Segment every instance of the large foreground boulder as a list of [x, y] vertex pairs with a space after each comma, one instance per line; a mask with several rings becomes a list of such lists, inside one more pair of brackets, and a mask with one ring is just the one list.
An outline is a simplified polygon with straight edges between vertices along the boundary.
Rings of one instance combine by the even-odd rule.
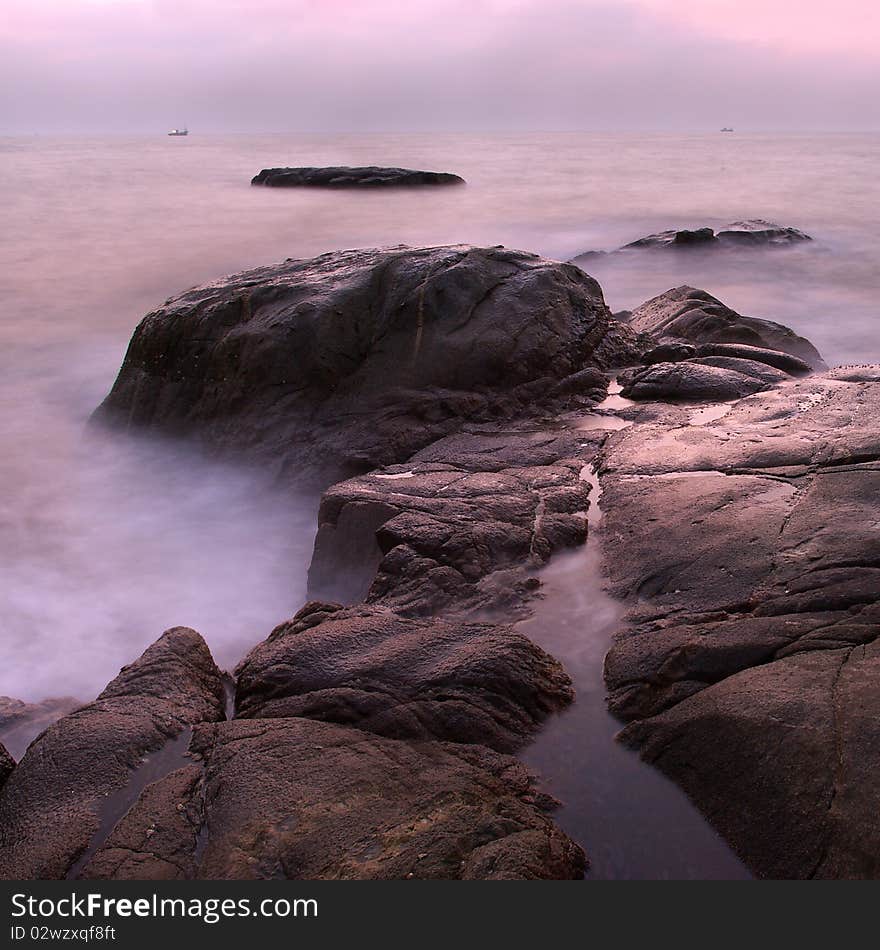
[[95, 417], [120, 426], [193, 436], [220, 448], [258, 449], [300, 471], [324, 467], [336, 472], [360, 471], [398, 461], [460, 426], [462, 421], [506, 418], [566, 400], [584, 383], [579, 375], [587, 368], [620, 365], [634, 358], [631, 332], [611, 317], [598, 284], [577, 267], [502, 248], [452, 247], [341, 251], [305, 261], [294, 260], [228, 277], [184, 293], [144, 318], [134, 333], [117, 380]]
[[0, 801], [0, 879], [56, 879], [77, 874], [78, 867], [140, 791], [138, 784], [148, 780], [169, 761], [177, 765], [175, 756], [185, 750], [192, 726], [225, 718], [222, 679], [202, 638], [192, 630], [177, 627], [165, 633], [139, 660], [122, 670], [95, 701], [53, 723], [32, 745], [5, 783]]
[[342, 167], [283, 167], [263, 169], [252, 179], [251, 184], [272, 187], [374, 188], [427, 186], [465, 184], [464, 179], [455, 174], [390, 167]]

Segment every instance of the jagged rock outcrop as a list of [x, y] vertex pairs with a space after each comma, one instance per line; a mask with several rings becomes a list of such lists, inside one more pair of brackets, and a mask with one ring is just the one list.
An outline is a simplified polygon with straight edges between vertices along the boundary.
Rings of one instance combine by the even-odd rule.
[[283, 167], [263, 169], [252, 179], [251, 184], [272, 187], [372, 188], [410, 187], [465, 184], [464, 179], [455, 174], [390, 167], [379, 167], [375, 166], [359, 167], [340, 166], [336, 167]]
[[258, 451], [295, 472], [318, 470], [347, 474], [398, 462], [469, 421], [492, 421], [560, 404], [572, 395], [557, 385], [589, 368], [621, 365], [635, 357], [631, 332], [611, 317], [598, 284], [578, 268], [503, 248], [452, 247], [336, 251], [308, 261], [291, 261], [235, 275], [186, 292], [144, 318], [134, 334], [116, 382], [95, 418], [127, 428], [193, 436], [216, 447]]
[[[540, 564], [555, 550], [584, 542], [588, 487], [579, 474], [595, 453], [602, 436], [562, 431], [552, 427], [545, 431], [484, 430], [442, 438], [403, 464], [336, 484], [324, 493], [318, 516], [319, 526], [309, 578], [310, 596], [321, 599], [393, 603], [397, 610], [414, 615], [429, 615], [467, 600], [470, 609], [489, 609], [498, 602], [485, 579], [492, 573], [527, 563]], [[360, 568], [350, 555], [355, 550]]]
[[149, 764], [150, 755], [160, 756], [174, 740], [180, 741], [195, 724], [224, 719], [224, 698], [221, 677], [202, 638], [191, 629], [170, 629], [133, 664], [123, 669], [94, 702], [74, 711], [50, 726], [30, 747], [5, 784], [0, 801], [0, 877], [8, 879], [57, 879], [76, 874], [78, 862], [84, 859], [104, 831], [114, 809], [125, 811], [135, 773]]

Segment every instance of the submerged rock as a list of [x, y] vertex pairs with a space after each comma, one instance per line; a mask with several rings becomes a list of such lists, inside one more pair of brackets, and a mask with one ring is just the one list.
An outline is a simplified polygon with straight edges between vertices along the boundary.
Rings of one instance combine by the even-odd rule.
[[465, 184], [464, 179], [455, 174], [390, 167], [292, 167], [263, 169], [252, 179], [251, 184], [273, 187], [375, 188], [380, 187], [408, 187]]
[[304, 261], [291, 261], [235, 275], [184, 293], [145, 318], [136, 329], [118, 378], [95, 418], [121, 426], [191, 436], [224, 449], [260, 451], [297, 472], [320, 469], [344, 474], [402, 461], [418, 449], [459, 428], [464, 420], [485, 421], [532, 413], [570, 399], [557, 385], [590, 367], [603, 368], [631, 361], [636, 353], [631, 332], [611, 317], [598, 284], [576, 267], [501, 248], [453, 247], [343, 251]]
[[[717, 229], [705, 226], [695, 229], [672, 229], [644, 236], [609, 253], [629, 252], [634, 250], [711, 251], [741, 247], [782, 247], [800, 244], [813, 240], [810, 236], [798, 229], [780, 225], [761, 219], [752, 219], [730, 223]], [[576, 256], [573, 261], [586, 263], [593, 257], [609, 252], [591, 251]]]
[[723, 244], [748, 245], [781, 246], [801, 243], [813, 240], [810, 236], [795, 228], [782, 226], [762, 219], [751, 219], [737, 222], [719, 228], [716, 233], [716, 238]]

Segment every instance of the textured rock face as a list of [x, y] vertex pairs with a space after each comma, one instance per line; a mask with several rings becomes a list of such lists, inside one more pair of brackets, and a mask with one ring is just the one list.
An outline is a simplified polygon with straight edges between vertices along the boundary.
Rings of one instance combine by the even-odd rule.
[[0, 789], [1, 791], [6, 781], [11, 774], [15, 767], [15, 761], [4, 746], [0, 745]]
[[0, 878], [65, 878], [101, 833], [107, 796], [122, 795], [145, 756], [162, 750], [190, 726], [224, 718], [223, 690], [220, 675], [202, 638], [192, 630], [178, 627], [165, 633], [137, 662], [125, 668], [95, 701], [54, 723], [32, 744], [5, 784], [0, 802]]
[[766, 320], [739, 315], [707, 292], [683, 285], [659, 295], [632, 311], [628, 326], [639, 333], [648, 334], [659, 343], [673, 342], [707, 346], [711, 344], [743, 344], [753, 347], [776, 351], [796, 357], [814, 369], [824, 368], [824, 364], [817, 350], [805, 339], [783, 325]]
[[772, 877], [880, 877], [880, 839], [876, 817], [876, 776], [880, 763], [876, 639], [880, 629], [880, 531], [875, 513], [880, 481], [880, 370], [866, 367], [832, 372], [740, 400], [721, 420], [692, 428], [660, 414], [613, 437], [603, 458], [604, 548], [614, 591], [634, 605], [605, 662], [612, 711], [631, 723], [623, 737], [681, 785], [759, 874]]
[[760, 219], [753, 219], [731, 223], [716, 230], [709, 227], [692, 230], [669, 230], [647, 236], [624, 246], [623, 250], [648, 248], [652, 249], [717, 248], [727, 246], [784, 246], [806, 242], [812, 240], [808, 235], [797, 229], [783, 226]]
[[[542, 812], [553, 803], [534, 792], [531, 776], [518, 762], [482, 747], [440, 743], [401, 743], [349, 728], [302, 719], [260, 719], [208, 725], [196, 729], [191, 750], [200, 763], [170, 774], [141, 799], [97, 854], [83, 876], [116, 878], [160, 871], [163, 877], [198, 877], [211, 879], [568, 878], [583, 872], [584, 855]], [[198, 848], [192, 824], [202, 830]]]
[[399, 461], [467, 421], [506, 418], [568, 396], [553, 387], [586, 368], [621, 364], [634, 357], [630, 331], [611, 318], [597, 283], [576, 267], [501, 248], [456, 247], [339, 251], [308, 261], [293, 261], [232, 276], [181, 295], [145, 318], [135, 332], [116, 383], [96, 416], [119, 425], [191, 435], [219, 447], [259, 449], [296, 469], [321, 468], [352, 472]]
[[504, 752], [515, 751], [549, 713], [563, 708], [574, 698], [569, 679], [559, 664], [509, 625], [405, 618], [384, 607], [364, 607], [334, 610], [332, 605], [311, 604], [252, 651], [238, 668], [237, 716], [247, 718], [304, 717], [347, 724], [391, 738], [410, 739], [434, 738], [459, 742], [483, 744]]
[[454, 174], [389, 167], [305, 167], [264, 169], [253, 178], [251, 184], [273, 187], [375, 188], [380, 187], [409, 187], [464, 184], [464, 179]]
[[[494, 572], [526, 563], [541, 564], [553, 550], [582, 543], [586, 535], [587, 485], [580, 479], [581, 471], [594, 455], [602, 436], [559, 431], [493, 431], [488, 429], [441, 439], [402, 465], [340, 483], [325, 492], [319, 512], [319, 527], [310, 574], [310, 593], [315, 598], [394, 603], [395, 608], [411, 615], [428, 615], [466, 601], [471, 609], [489, 609], [497, 603], [484, 580]], [[347, 574], [347, 553], [353, 544], [369, 568], [367, 574]]]
[[[276, 633], [249, 658], [240, 701], [247, 719], [224, 722], [222, 679], [199, 635], [180, 627], [167, 633], [116, 679], [95, 702], [61, 719], [36, 741], [18, 767], [0, 746], [0, 874], [6, 878], [46, 878], [159, 880], [203, 878], [577, 878], [585, 871], [584, 852], [556, 828], [547, 815], [557, 803], [536, 790], [533, 776], [517, 761], [478, 744], [423, 741], [432, 717], [455, 731], [457, 689], [469, 711], [457, 718], [472, 723], [482, 715], [491, 738], [493, 723], [528, 719], [528, 696], [516, 694], [517, 677], [504, 681], [504, 664], [534, 663], [535, 648], [522, 637], [493, 638], [488, 624], [446, 633], [441, 623], [434, 631], [435, 644], [421, 631], [422, 667], [408, 670], [394, 659], [389, 637], [420, 639], [418, 630], [372, 626], [376, 641], [348, 621], [371, 611], [311, 608]], [[362, 729], [303, 718], [309, 711], [282, 707], [303, 682], [329, 694], [339, 682], [368, 690], [373, 675], [386, 686], [397, 674], [402, 707], [391, 705], [389, 719], [412, 717], [411, 741], [396, 741]], [[307, 668], [316, 644], [304, 639], [290, 656], [270, 654], [289, 637], [299, 639], [323, 614], [332, 618], [321, 631], [323, 660]], [[553, 659], [540, 655], [548, 696], [556, 689], [560, 703], [571, 698], [567, 678]], [[361, 655], [343, 657], [335, 648], [361, 648]], [[346, 701], [346, 688], [337, 689], [340, 708]], [[448, 707], [435, 715], [431, 705]]]
[[[331, 604], [313, 603], [256, 649], [239, 667], [238, 711], [241, 716], [295, 715], [350, 724], [389, 736], [479, 742], [507, 752], [519, 748], [548, 714], [572, 699], [570, 680], [558, 664], [513, 628], [510, 621], [525, 617], [541, 583], [530, 573], [558, 550], [584, 543], [590, 487], [581, 477], [605, 436], [602, 430], [580, 433], [557, 429], [505, 430], [487, 428], [442, 439], [401, 465], [336, 484], [324, 494], [310, 579], [311, 596], [366, 601], [363, 607], [343, 609]], [[352, 547], [362, 562], [362, 570], [350, 577]]]
[[753, 372], [742, 372], [739, 367], [709, 365], [693, 360], [670, 363], [657, 363], [641, 370], [629, 371], [621, 377], [622, 396], [636, 400], [655, 399], [664, 400], [727, 401], [751, 394], [785, 378], [785, 374], [774, 370], [775, 376], [769, 379], [756, 376]]
[[810, 343], [784, 326], [768, 321], [742, 316], [704, 292], [687, 287], [679, 287], [660, 295], [631, 312], [627, 320], [632, 329], [655, 342], [641, 357], [642, 366], [627, 369], [618, 376], [624, 398], [639, 400], [690, 401], [729, 401], [771, 388], [788, 379], [803, 376], [824, 365], [818, 353]]

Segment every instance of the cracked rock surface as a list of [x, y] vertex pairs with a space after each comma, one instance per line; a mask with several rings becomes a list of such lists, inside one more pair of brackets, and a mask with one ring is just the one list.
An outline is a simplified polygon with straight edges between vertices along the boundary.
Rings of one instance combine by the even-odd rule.
[[759, 875], [774, 877], [875, 877], [880, 875], [880, 829], [876, 817], [879, 736], [876, 712], [880, 697], [877, 639], [880, 629], [880, 523], [877, 518], [880, 474], [880, 368], [840, 369], [737, 401], [724, 417], [700, 427], [676, 424], [676, 417], [660, 417], [617, 434], [606, 446], [602, 462], [605, 558], [613, 590], [633, 605], [605, 663], [612, 711], [631, 723], [622, 737], [680, 784]]

